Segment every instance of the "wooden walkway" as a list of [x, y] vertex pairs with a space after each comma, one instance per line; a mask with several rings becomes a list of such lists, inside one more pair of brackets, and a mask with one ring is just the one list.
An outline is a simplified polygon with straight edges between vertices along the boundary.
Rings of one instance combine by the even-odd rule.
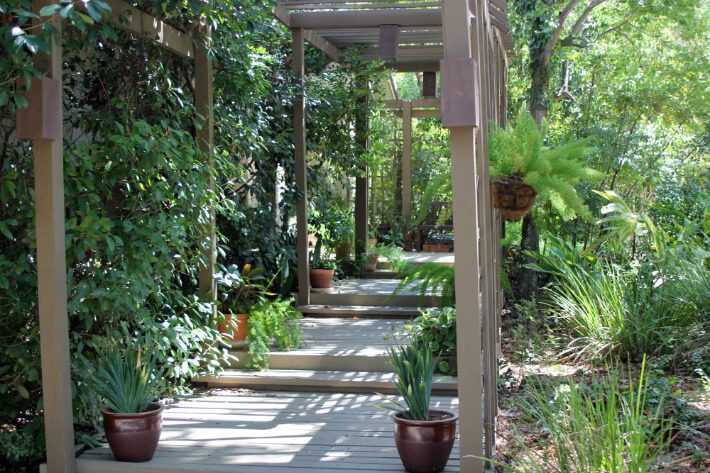
[[[78, 460], [78, 473], [215, 473], [219, 472], [242, 473], [277, 473], [286, 472], [321, 473], [404, 472], [392, 436], [392, 424], [387, 411], [374, 406], [381, 400], [378, 395], [368, 394], [266, 392], [215, 389], [204, 395], [184, 399], [166, 409], [164, 416], [164, 428], [158, 450], [153, 460], [140, 464], [115, 462], [107, 447], [84, 453]], [[458, 400], [453, 397], [434, 397], [433, 406], [457, 412]], [[446, 471], [459, 471], [459, 452], [456, 444]]]

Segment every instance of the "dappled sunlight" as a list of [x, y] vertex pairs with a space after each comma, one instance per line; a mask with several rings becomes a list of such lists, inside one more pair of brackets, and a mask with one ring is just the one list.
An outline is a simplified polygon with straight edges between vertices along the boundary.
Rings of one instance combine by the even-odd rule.
[[[382, 398], [373, 394], [337, 393], [260, 393], [243, 390], [215, 389], [208, 394], [185, 398], [165, 409], [163, 431], [157, 453], [151, 462], [143, 464], [147, 468], [184, 468], [192, 466], [209, 471], [234, 471], [227, 468], [236, 465], [263, 467], [265, 472], [277, 467], [300, 467], [317, 470], [319, 464], [338, 464], [338, 468], [353, 468], [374, 471], [403, 471], [392, 437], [392, 425], [388, 411], [375, 407]], [[99, 462], [113, 461], [107, 447], [86, 452], [79, 461]], [[456, 411], [458, 406], [457, 398], [434, 397], [431, 406]], [[133, 464], [121, 470], [121, 464], [114, 464], [117, 472], [138, 472]], [[364, 377], [364, 373], [352, 372], [346, 374], [353, 379]], [[451, 459], [451, 467], [458, 465], [457, 449]]]

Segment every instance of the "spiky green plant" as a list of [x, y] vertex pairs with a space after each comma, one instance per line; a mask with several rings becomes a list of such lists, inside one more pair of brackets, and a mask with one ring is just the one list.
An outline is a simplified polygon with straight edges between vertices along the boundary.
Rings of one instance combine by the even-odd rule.
[[543, 146], [543, 133], [538, 127], [529, 112], [522, 108], [513, 127], [504, 129], [492, 126], [489, 136], [490, 177], [503, 176], [518, 176], [527, 184], [533, 187], [537, 193], [538, 202], [548, 202], [565, 218], [571, 218], [577, 214], [585, 218], [591, 218], [590, 211], [578, 196], [575, 187], [581, 180], [594, 180], [602, 175], [598, 172], [582, 165], [582, 159], [593, 151], [588, 139], [570, 142], [553, 149]]
[[100, 360], [94, 381], [94, 390], [104, 401], [108, 411], [116, 413], [137, 413], [144, 412], [150, 403], [157, 397], [158, 391], [157, 385], [153, 376], [154, 362], [149, 356], [147, 360], [142, 359], [140, 350], [130, 350], [122, 351], [116, 350], [107, 354]]
[[396, 375], [395, 388], [399, 394], [404, 400], [404, 404], [394, 398], [386, 397], [388, 404], [381, 404], [378, 406], [399, 412], [403, 418], [413, 420], [427, 420], [429, 416], [429, 410], [433, 381], [434, 361], [431, 347], [427, 342], [415, 341], [406, 345], [388, 346], [389, 359]]

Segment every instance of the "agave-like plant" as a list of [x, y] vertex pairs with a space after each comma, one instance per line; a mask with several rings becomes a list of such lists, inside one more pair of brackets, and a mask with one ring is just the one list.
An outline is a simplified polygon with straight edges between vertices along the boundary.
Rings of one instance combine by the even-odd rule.
[[406, 345], [391, 346], [387, 348], [390, 361], [397, 377], [395, 387], [400, 396], [404, 398], [404, 404], [394, 398], [386, 397], [389, 404], [380, 404], [380, 407], [398, 411], [403, 418], [413, 420], [427, 420], [429, 416], [429, 408], [433, 383], [434, 359], [430, 344], [420, 341], [416, 341]]
[[146, 411], [150, 402], [154, 401], [157, 396], [158, 388], [153, 378], [154, 360], [150, 357], [143, 361], [140, 350], [113, 351], [100, 360], [94, 381], [94, 390], [104, 401], [109, 412], [118, 413], [140, 413]]

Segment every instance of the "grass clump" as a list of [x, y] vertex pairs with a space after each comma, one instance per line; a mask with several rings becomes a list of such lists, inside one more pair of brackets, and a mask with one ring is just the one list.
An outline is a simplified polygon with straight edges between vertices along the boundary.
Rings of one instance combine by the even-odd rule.
[[526, 449], [526, 453], [515, 468], [505, 467], [510, 471], [523, 473], [554, 472], [601, 473], [645, 473], [653, 470], [659, 456], [667, 447], [670, 440], [670, 430], [662, 414], [662, 402], [650, 403], [648, 399], [649, 386], [644, 363], [636, 380], [629, 376], [627, 386], [621, 384], [618, 370], [613, 369], [588, 385], [571, 381], [553, 387], [545, 386], [539, 382], [531, 384], [521, 404], [526, 415], [534, 419], [546, 434], [541, 450]]

